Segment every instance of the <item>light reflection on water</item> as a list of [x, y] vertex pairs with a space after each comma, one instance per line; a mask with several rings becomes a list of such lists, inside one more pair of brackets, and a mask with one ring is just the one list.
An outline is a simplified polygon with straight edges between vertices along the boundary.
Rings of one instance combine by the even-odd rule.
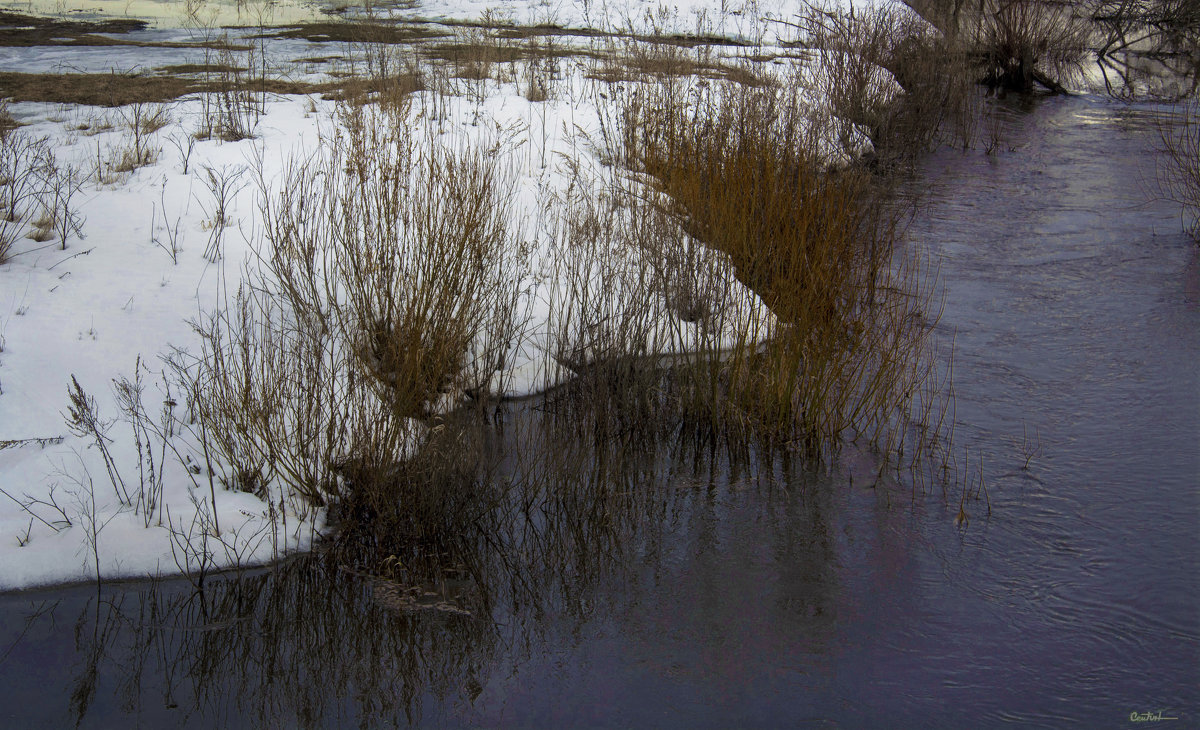
[[939, 492], [910, 504], [904, 485], [867, 486], [872, 457], [852, 450], [828, 473], [767, 454], [729, 452], [682, 436], [654, 443], [628, 435], [597, 449], [595, 441], [517, 409], [499, 431], [466, 428], [454, 437], [483, 455], [529, 454], [529, 461], [500, 456], [476, 489], [499, 507], [457, 546], [472, 557], [472, 580], [457, 577], [418, 610], [398, 599], [397, 586], [302, 559], [234, 581], [211, 580], [202, 596], [181, 581], [0, 596], [0, 718], [15, 725], [80, 725], [309, 726], [373, 725], [596, 726], [1090, 727], [1123, 724], [1133, 712], [1164, 712], [1188, 726], [1200, 719], [1199, 631], [1200, 305], [1196, 296], [1200, 251], [1179, 233], [1178, 213], [1166, 204], [1148, 204], [1140, 182], [1153, 176], [1153, 118], [1163, 110], [1080, 97], [1006, 110], [1005, 145], [997, 155], [941, 153], [929, 159], [919, 183], [930, 197], [909, 238], [939, 260], [949, 297], [939, 331], [956, 341], [957, 443], [983, 468], [993, 510], [990, 520], [977, 503], [964, 530], [953, 525], [958, 503], [943, 504]]

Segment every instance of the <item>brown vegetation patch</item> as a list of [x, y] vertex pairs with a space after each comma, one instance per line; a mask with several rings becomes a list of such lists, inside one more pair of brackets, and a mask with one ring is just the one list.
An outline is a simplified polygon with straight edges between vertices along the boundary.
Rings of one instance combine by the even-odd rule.
[[519, 40], [553, 37], [574, 37], [591, 39], [613, 37], [614, 33], [592, 29], [572, 29], [550, 24], [541, 24], [529, 26], [489, 26], [495, 29], [495, 35], [500, 38]]
[[702, 46], [715, 47], [753, 47], [754, 44], [730, 38], [712, 35], [675, 34], [667, 35], [638, 35], [632, 36], [633, 40], [661, 45], [678, 47], [690, 49]]
[[256, 37], [298, 39], [304, 39], [313, 42], [363, 42], [393, 44], [406, 44], [444, 37], [451, 34], [427, 26], [407, 24], [401, 25], [385, 24], [377, 21], [371, 23], [335, 22], [311, 23], [269, 30]]
[[344, 60], [344, 56], [314, 56], [295, 59], [292, 62], [296, 64], [324, 64], [336, 62]]
[[0, 95], [18, 101], [69, 103], [96, 106], [119, 106], [136, 102], [159, 102], [173, 99], [200, 89], [195, 82], [172, 76], [144, 76], [112, 73], [108, 74], [68, 74], [0, 72]]
[[602, 38], [621, 39], [690, 49], [702, 46], [751, 47], [753, 44], [738, 40], [714, 35], [672, 34], [649, 35], [607, 31], [588, 28], [570, 28], [552, 24], [518, 25], [463, 21], [448, 21], [444, 24], [452, 27], [479, 28], [492, 31], [497, 38], [516, 40], [527, 40], [541, 38], [569, 38], [592, 39]]
[[207, 48], [217, 50], [247, 50], [246, 46], [233, 45], [221, 41], [196, 43], [144, 42], [117, 38], [99, 34], [121, 34], [146, 29], [146, 21], [131, 19], [121, 19], [95, 22], [83, 21], [68, 21], [0, 11], [0, 47], [65, 46], [130, 46], [165, 48]]
[[0, 97], [10, 98], [14, 101], [30, 101], [112, 107], [142, 102], [166, 102], [192, 93], [229, 91], [243, 89], [272, 94], [288, 95], [316, 93], [330, 95], [345, 94], [348, 88], [364, 86], [364, 82], [353, 80], [317, 84], [276, 79], [256, 80], [251, 83], [237, 84], [219, 80], [208, 82], [168, 75], [96, 74], [31, 74], [0, 71]]
[[677, 53], [651, 53], [630, 55], [612, 55], [605, 58], [605, 64], [589, 73], [587, 77], [610, 83], [644, 81], [651, 78], [672, 78], [695, 77], [707, 79], [725, 79], [749, 87], [759, 87], [770, 84], [768, 80], [745, 65], [732, 65], [715, 62], [699, 61], [686, 55]]
[[382, 77], [372, 77], [368, 78], [350, 77], [341, 82], [321, 85], [322, 97], [328, 100], [348, 101], [354, 103], [365, 103], [373, 101], [391, 102], [400, 100], [408, 95], [426, 89], [425, 85], [420, 74], [414, 72]]
[[522, 61], [540, 59], [556, 59], [585, 56], [595, 56], [590, 51], [562, 46], [492, 42], [486, 40], [436, 44], [424, 49], [424, 55], [429, 58], [454, 63], [459, 65], [468, 64], [512, 63]]
[[246, 72], [248, 68], [218, 63], [208, 64], [187, 63], [160, 67], [155, 70], [159, 73], [168, 75], [179, 74], [183, 75], [204, 74], [229, 74]]
[[916, 260], [905, 260], [893, 247], [902, 213], [888, 202], [886, 185], [860, 169], [829, 170], [806, 105], [801, 87], [780, 86], [757, 88], [728, 84], [698, 91], [687, 83], [667, 79], [642, 86], [623, 98], [617, 157], [626, 167], [649, 176], [664, 196], [649, 205], [678, 224], [691, 238], [727, 255], [739, 280], [759, 295], [778, 318], [764, 344], [700, 361], [693, 370], [677, 370], [680, 407], [700, 422], [792, 445], [813, 456], [832, 454], [848, 433], [889, 452], [911, 422], [928, 423], [937, 385], [925, 322], [937, 321], [937, 304]]

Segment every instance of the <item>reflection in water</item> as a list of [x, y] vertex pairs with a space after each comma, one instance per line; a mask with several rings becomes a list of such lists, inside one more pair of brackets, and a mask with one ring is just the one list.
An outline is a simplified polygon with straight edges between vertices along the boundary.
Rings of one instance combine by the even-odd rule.
[[1173, 45], [1163, 40], [1157, 47], [1136, 51], [1122, 51], [1096, 58], [1096, 71], [1103, 83], [1104, 91], [1108, 94], [1133, 98], [1147, 95], [1164, 99], [1184, 99], [1195, 93], [1200, 82], [1200, 54], [1193, 48]]
[[[29, 614], [27, 626], [5, 628], [17, 646], [0, 666], [1, 686], [29, 660], [28, 651], [71, 657], [69, 678], [38, 711], [57, 725], [67, 716], [75, 725], [189, 722], [206, 726], [387, 726], [485, 713], [517, 665], [542, 661], [548, 647], [569, 647], [624, 616], [653, 643], [656, 634], [685, 636], [694, 655], [687, 665], [658, 667], [663, 671], [700, 673], [757, 663], [774, 655], [781, 630], [802, 654], [820, 656], [832, 650], [844, 598], [839, 576], [847, 564], [865, 561], [861, 569], [892, 573], [888, 556], [849, 554], [855, 549], [839, 531], [833, 479], [781, 455], [737, 452], [689, 434], [658, 442], [580, 439], [552, 418], [521, 408], [502, 415], [498, 427], [447, 423], [439, 436], [478, 456], [462, 498], [448, 499], [445, 519], [455, 521], [454, 542], [424, 543], [425, 561], [415, 552], [382, 560], [359, 541], [342, 541], [315, 555], [289, 560], [271, 569], [207, 580], [200, 591], [184, 580], [163, 580], [136, 586], [80, 587]], [[15, 605], [37, 599], [9, 596], [1, 612], [13, 620]], [[761, 595], [751, 616], [740, 597]], [[36, 723], [39, 717], [19, 709], [15, 720]], [[896, 514], [882, 508], [880, 533]], [[61, 621], [74, 622], [72, 633], [54, 626]]]

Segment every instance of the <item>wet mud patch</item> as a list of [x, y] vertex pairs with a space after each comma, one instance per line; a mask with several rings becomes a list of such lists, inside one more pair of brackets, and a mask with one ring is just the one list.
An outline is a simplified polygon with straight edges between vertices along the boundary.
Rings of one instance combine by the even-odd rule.
[[312, 42], [377, 43], [393, 45], [414, 43], [436, 38], [443, 38], [451, 35], [448, 31], [440, 30], [424, 25], [400, 24], [388, 24], [381, 22], [334, 22], [309, 23], [265, 30], [253, 38], [300, 39]]

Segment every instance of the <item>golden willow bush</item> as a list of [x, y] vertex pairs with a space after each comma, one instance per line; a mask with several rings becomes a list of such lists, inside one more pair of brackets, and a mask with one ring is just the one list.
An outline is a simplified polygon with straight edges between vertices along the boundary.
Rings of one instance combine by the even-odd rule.
[[647, 215], [667, 214], [696, 239], [728, 256], [740, 281], [758, 293], [777, 317], [764, 344], [739, 348], [691, 369], [680, 385], [685, 408], [726, 432], [750, 433], [773, 442], [798, 444], [809, 454], [829, 457], [846, 438], [861, 439], [881, 447], [896, 446], [909, 426], [927, 421], [938, 382], [929, 335], [939, 307], [917, 261], [898, 253], [894, 246], [900, 215], [874, 177], [860, 168], [831, 168], [797, 86], [746, 87], [729, 84], [699, 88], [668, 80], [629, 94], [621, 110], [619, 152], [625, 166], [650, 176], [669, 201], [644, 203]]

